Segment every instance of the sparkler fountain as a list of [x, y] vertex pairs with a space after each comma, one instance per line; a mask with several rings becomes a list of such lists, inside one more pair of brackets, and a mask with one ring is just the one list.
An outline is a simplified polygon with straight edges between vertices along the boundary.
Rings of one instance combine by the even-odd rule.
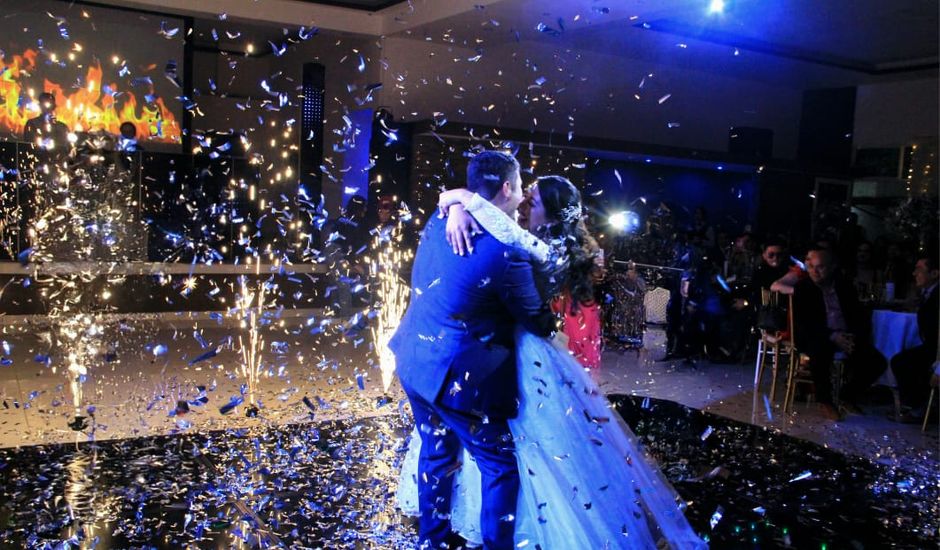
[[101, 313], [109, 309], [110, 284], [121, 280], [120, 276], [109, 273], [104, 260], [125, 259], [130, 251], [129, 241], [118, 237], [117, 225], [122, 227], [121, 235], [131, 234], [131, 217], [125, 215], [129, 210], [133, 194], [127, 193], [129, 174], [120, 168], [113, 154], [113, 142], [108, 134], [92, 133], [83, 138], [70, 132], [63, 143], [48, 139], [39, 140], [30, 171], [26, 171], [28, 184], [33, 188], [32, 209], [35, 214], [27, 233], [32, 247], [19, 254], [22, 262], [39, 262], [36, 272], [49, 313], [50, 324], [47, 343], [53, 351], [49, 360], [52, 372], [56, 372], [59, 361], [63, 361], [75, 414], [68, 427], [81, 432], [88, 426], [82, 411], [83, 387], [91, 367], [103, 358], [105, 330]]
[[[264, 311], [267, 285], [265, 281], [258, 281], [256, 288], [252, 289], [247, 277], [243, 275], [239, 279], [240, 292], [234, 313], [240, 318], [240, 328], [248, 331], [246, 335], [239, 335], [238, 339], [241, 362], [239, 366], [239, 371], [246, 381], [249, 405], [246, 410], [246, 415], [250, 417], [257, 416], [259, 411], [257, 398], [258, 384], [262, 366], [261, 353], [264, 347], [264, 338], [261, 332], [262, 325], [260, 321]], [[260, 261], [255, 261], [255, 276], [260, 275]]]
[[414, 252], [409, 246], [403, 246], [404, 224], [412, 219], [406, 205], [402, 205], [402, 220], [397, 223], [387, 232], [379, 231], [375, 241], [375, 258], [370, 263], [370, 274], [375, 286], [378, 303], [378, 310], [372, 330], [373, 342], [378, 355], [383, 385], [383, 391], [387, 391], [393, 379], [396, 367], [394, 355], [388, 347], [388, 343], [398, 326], [407, 306], [410, 288], [402, 278], [402, 270], [413, 258]]

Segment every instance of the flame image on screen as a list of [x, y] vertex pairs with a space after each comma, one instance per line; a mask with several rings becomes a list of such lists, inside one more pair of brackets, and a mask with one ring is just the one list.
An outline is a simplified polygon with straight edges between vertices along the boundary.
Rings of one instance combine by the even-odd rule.
[[[122, 122], [131, 122], [136, 126], [138, 139], [170, 143], [179, 143], [181, 138], [180, 126], [171, 110], [166, 107], [162, 98], [154, 97], [152, 101], [141, 103], [133, 92], [120, 90], [117, 83], [111, 83], [102, 88], [103, 72], [99, 63], [89, 66], [82, 85], [68, 90], [61, 85], [45, 79], [43, 83], [43, 91], [53, 94], [56, 99], [55, 117], [73, 131], [104, 131], [118, 136]], [[37, 51], [28, 48], [22, 55], [14, 55], [12, 61], [0, 54], [0, 129], [21, 135], [27, 121], [39, 114], [38, 105], [33, 101], [22, 101], [24, 84], [21, 79], [30, 77], [36, 68]]]

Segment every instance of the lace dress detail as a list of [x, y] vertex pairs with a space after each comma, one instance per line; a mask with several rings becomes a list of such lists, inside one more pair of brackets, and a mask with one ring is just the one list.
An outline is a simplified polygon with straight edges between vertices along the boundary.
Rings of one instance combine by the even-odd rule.
[[536, 286], [542, 298], [546, 303], [558, 294], [564, 285], [564, 278], [568, 265], [564, 242], [560, 240], [543, 239], [522, 228], [511, 218], [479, 194], [474, 193], [472, 198], [465, 207], [466, 211], [471, 214], [485, 230], [502, 243], [519, 248], [527, 252], [535, 260], [533, 266]]
[[472, 198], [464, 209], [473, 216], [491, 235], [502, 243], [521, 248], [526, 251], [536, 259], [538, 263], [546, 263], [552, 254], [551, 247], [540, 239], [521, 227], [511, 218], [487, 200], [475, 192]]

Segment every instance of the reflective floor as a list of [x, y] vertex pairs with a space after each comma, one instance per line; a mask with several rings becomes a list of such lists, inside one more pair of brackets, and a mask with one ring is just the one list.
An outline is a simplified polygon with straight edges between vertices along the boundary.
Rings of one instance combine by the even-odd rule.
[[[84, 443], [21, 447], [0, 452], [0, 478], [5, 489], [0, 508], [3, 547], [51, 547], [66, 542], [77, 548], [180, 547], [401, 548], [414, 544], [414, 527], [396, 513], [394, 497], [396, 474], [408, 432], [407, 420], [394, 409], [373, 418]], [[689, 502], [687, 515], [694, 528], [715, 547], [845, 548], [926, 547], [936, 543], [938, 493], [935, 470], [907, 471], [840, 454], [817, 445], [666, 401], [641, 397], [613, 396], [613, 403], [658, 460], [682, 497]]]
[[[356, 336], [323, 338], [307, 330], [279, 328], [280, 337], [259, 348], [261, 368], [249, 394], [234, 329], [213, 325], [196, 328], [141, 327], [128, 324], [109, 326], [97, 362], [90, 367], [81, 388], [83, 426], [76, 425], [70, 380], [57, 366], [64, 358], [41, 328], [5, 327], [8, 363], [0, 369], [3, 408], [0, 415], [0, 481], [0, 547], [149, 548], [283, 547], [298, 548], [403, 548], [414, 543], [414, 527], [395, 510], [396, 474], [410, 428], [408, 411], [395, 384], [386, 391], [365, 342]], [[839, 424], [824, 420], [810, 403], [797, 403], [795, 414], [784, 415], [772, 401], [760, 408], [752, 425], [752, 366], [656, 361], [662, 354], [662, 332], [650, 329], [643, 351], [607, 352], [597, 380], [690, 505], [687, 514], [694, 528], [715, 547], [867, 548], [936, 546], [939, 513], [936, 424], [924, 435], [918, 426], [893, 424], [883, 417], [890, 405], [874, 391], [863, 416], [851, 416]]]

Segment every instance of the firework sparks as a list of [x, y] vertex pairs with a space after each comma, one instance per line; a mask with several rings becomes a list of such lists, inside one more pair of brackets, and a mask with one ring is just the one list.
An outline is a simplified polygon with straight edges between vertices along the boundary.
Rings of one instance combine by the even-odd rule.
[[402, 225], [398, 224], [387, 237], [380, 233], [376, 238], [375, 248], [376, 252], [374, 261], [370, 262], [370, 272], [376, 284], [378, 314], [372, 329], [373, 341], [378, 354], [383, 384], [383, 391], [387, 391], [393, 379], [396, 367], [394, 355], [388, 347], [389, 341], [397, 328], [407, 306], [410, 288], [401, 278], [402, 268], [413, 258], [413, 250], [402, 245]]
[[[262, 363], [261, 358], [261, 352], [264, 346], [264, 338], [261, 331], [260, 319], [264, 312], [266, 295], [266, 285], [264, 281], [258, 281], [256, 286], [253, 290], [246, 276], [239, 277], [240, 292], [235, 310], [235, 314], [241, 319], [240, 328], [247, 330], [247, 335], [239, 335], [238, 340], [242, 360], [239, 366], [239, 371], [246, 380], [249, 405], [248, 414], [257, 413], [257, 403], [256, 399]], [[255, 276], [260, 275], [260, 262], [255, 262]]]

